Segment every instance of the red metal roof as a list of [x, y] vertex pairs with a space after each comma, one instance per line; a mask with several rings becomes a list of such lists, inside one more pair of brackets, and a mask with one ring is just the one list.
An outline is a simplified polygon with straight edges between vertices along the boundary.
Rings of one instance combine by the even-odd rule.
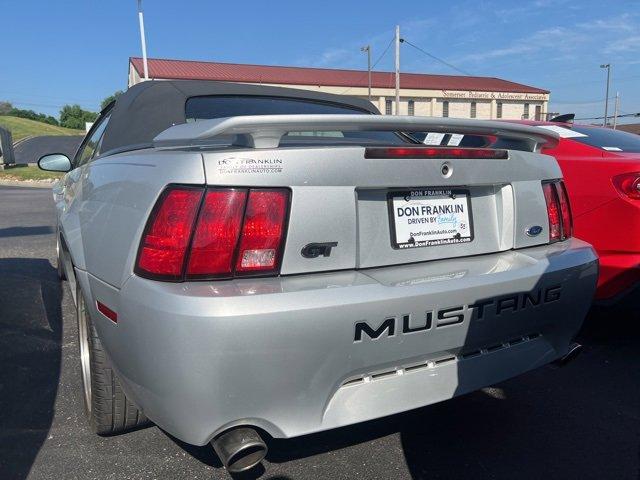
[[[148, 58], [149, 77], [159, 79], [191, 79], [254, 83], [297, 85], [311, 85], [357, 87], [368, 87], [367, 71], [257, 65]], [[401, 73], [401, 87], [407, 89], [491, 91], [499, 92], [518, 93], [549, 94], [547, 90], [491, 77], [486, 77]], [[395, 88], [394, 72], [372, 72], [372, 86], [380, 88]], [[142, 76], [143, 67], [141, 58], [133, 57], [129, 60]]]

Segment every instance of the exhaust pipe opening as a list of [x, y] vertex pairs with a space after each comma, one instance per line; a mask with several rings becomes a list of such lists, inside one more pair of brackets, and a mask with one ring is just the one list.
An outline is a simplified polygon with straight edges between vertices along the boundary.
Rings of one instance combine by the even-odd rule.
[[239, 473], [250, 469], [259, 464], [265, 458], [267, 451], [267, 446], [260, 436], [257, 431], [252, 428], [240, 427], [225, 432], [211, 441], [211, 445], [226, 469], [231, 473]]

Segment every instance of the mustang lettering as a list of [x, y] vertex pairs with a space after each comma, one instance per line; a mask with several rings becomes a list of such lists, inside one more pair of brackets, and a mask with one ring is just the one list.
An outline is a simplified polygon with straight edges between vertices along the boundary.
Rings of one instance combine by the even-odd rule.
[[430, 330], [435, 315], [435, 328], [460, 324], [467, 320], [483, 320], [490, 315], [497, 317], [502, 315], [506, 312], [514, 313], [522, 310], [559, 301], [561, 296], [561, 285], [556, 285], [529, 292], [516, 293], [508, 296], [478, 301], [472, 304], [433, 310], [428, 310], [424, 316], [424, 325], [418, 326], [411, 326], [412, 315], [408, 314], [385, 318], [381, 324], [376, 327], [371, 327], [366, 321], [356, 322], [354, 342], [359, 342], [363, 340], [363, 333], [373, 340], [380, 338], [386, 332], [388, 337], [395, 336], [396, 329], [403, 334], [408, 334], [423, 331]]

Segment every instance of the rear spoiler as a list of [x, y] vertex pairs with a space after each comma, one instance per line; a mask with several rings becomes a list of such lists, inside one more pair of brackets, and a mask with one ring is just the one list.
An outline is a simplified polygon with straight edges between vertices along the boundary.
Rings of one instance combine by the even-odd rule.
[[539, 151], [543, 145], [554, 146], [558, 141], [558, 135], [551, 131], [521, 124], [480, 120], [402, 116], [388, 116], [361, 114], [311, 114], [309, 115], [265, 115], [243, 116], [204, 120], [172, 126], [154, 138], [154, 145], [158, 146], [188, 142], [199, 142], [212, 138], [225, 135], [236, 135], [234, 145], [252, 148], [277, 148], [282, 137], [289, 132], [322, 131], [373, 131], [453, 133], [471, 135], [492, 136], [522, 141], [528, 146], [529, 151]]
[[549, 122], [560, 123], [572, 123], [575, 119], [575, 114], [573, 113], [569, 113], [567, 114], [559, 115], [554, 117], [549, 120]]

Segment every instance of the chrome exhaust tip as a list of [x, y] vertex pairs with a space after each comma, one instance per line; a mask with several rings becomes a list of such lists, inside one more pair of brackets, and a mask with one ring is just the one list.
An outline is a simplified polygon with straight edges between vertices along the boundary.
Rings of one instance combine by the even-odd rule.
[[246, 427], [240, 427], [226, 431], [211, 441], [211, 445], [226, 469], [231, 473], [239, 473], [250, 469], [257, 465], [263, 460], [267, 453], [267, 446], [255, 429]]
[[563, 356], [552, 363], [553, 366], [557, 367], [561, 367], [566, 365], [573, 360], [582, 352], [583, 348], [581, 344], [576, 343], [572, 343], [569, 347], [567, 353]]

